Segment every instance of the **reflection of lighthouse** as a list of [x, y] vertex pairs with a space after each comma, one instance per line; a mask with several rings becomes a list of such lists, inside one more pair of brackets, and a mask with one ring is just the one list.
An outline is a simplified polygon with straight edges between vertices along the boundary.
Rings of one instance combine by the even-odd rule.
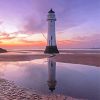
[[53, 93], [53, 90], [55, 90], [56, 82], [56, 62], [54, 61], [50, 58], [48, 60], [48, 81], [49, 91], [50, 89]]
[[55, 12], [51, 9], [48, 13], [48, 19], [47, 17], [48, 25], [48, 35], [47, 44], [46, 48], [44, 52], [47, 53], [59, 53], [58, 48], [57, 50], [56, 42], [55, 29], [55, 23], [56, 19], [55, 16]]

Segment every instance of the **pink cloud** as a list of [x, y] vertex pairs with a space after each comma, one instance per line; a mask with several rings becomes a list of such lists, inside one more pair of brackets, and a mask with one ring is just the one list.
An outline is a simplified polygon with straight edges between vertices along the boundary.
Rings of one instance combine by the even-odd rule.
[[[95, 34], [90, 36], [77, 37], [77, 38], [74, 38], [68, 42], [68, 40], [67, 40], [65, 42], [64, 41], [62, 43], [60, 42], [60, 44], [58, 45], [60, 48], [100, 48], [100, 34]], [[62, 44], [62, 45], [61, 44]]]
[[6, 33], [2, 33], [1, 31], [0, 36], [0, 40], [8, 40], [16, 38], [9, 35], [11, 34]]

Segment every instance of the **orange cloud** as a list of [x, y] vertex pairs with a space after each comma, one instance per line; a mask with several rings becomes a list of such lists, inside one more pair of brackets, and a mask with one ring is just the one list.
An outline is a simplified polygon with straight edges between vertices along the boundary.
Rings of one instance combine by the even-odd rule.
[[0, 44], [0, 47], [14, 47], [12, 48], [17, 47], [21, 47], [19, 48], [24, 47], [28, 47], [26, 48], [31, 47], [37, 47], [42, 46], [42, 47], [46, 45], [46, 42], [42, 41], [22, 41], [18, 42], [10, 43], [12, 42], [4, 43], [1, 42]]

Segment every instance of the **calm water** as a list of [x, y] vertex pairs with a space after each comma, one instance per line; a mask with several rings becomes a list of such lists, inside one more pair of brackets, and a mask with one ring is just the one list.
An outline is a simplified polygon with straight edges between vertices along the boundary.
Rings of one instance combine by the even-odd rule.
[[0, 62], [0, 77], [3, 78], [13, 81], [18, 85], [32, 90], [35, 90], [40, 93], [44, 94], [48, 94], [52, 91], [54, 91], [54, 93], [60, 94], [64, 94], [73, 97], [78, 98], [82, 98], [90, 100], [100, 100], [100, 67], [91, 66], [85, 65], [75, 64], [65, 63], [61, 63], [53, 61], [52, 58], [44, 58], [46, 59], [42, 59], [27, 61], [8, 62]]

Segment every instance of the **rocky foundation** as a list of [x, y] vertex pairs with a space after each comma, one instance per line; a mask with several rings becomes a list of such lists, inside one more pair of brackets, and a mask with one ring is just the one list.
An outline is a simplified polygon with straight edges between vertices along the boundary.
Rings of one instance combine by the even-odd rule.
[[44, 52], [45, 53], [51, 54], [55, 53], [59, 53], [58, 48], [57, 50], [57, 46], [46, 46], [46, 48]]

